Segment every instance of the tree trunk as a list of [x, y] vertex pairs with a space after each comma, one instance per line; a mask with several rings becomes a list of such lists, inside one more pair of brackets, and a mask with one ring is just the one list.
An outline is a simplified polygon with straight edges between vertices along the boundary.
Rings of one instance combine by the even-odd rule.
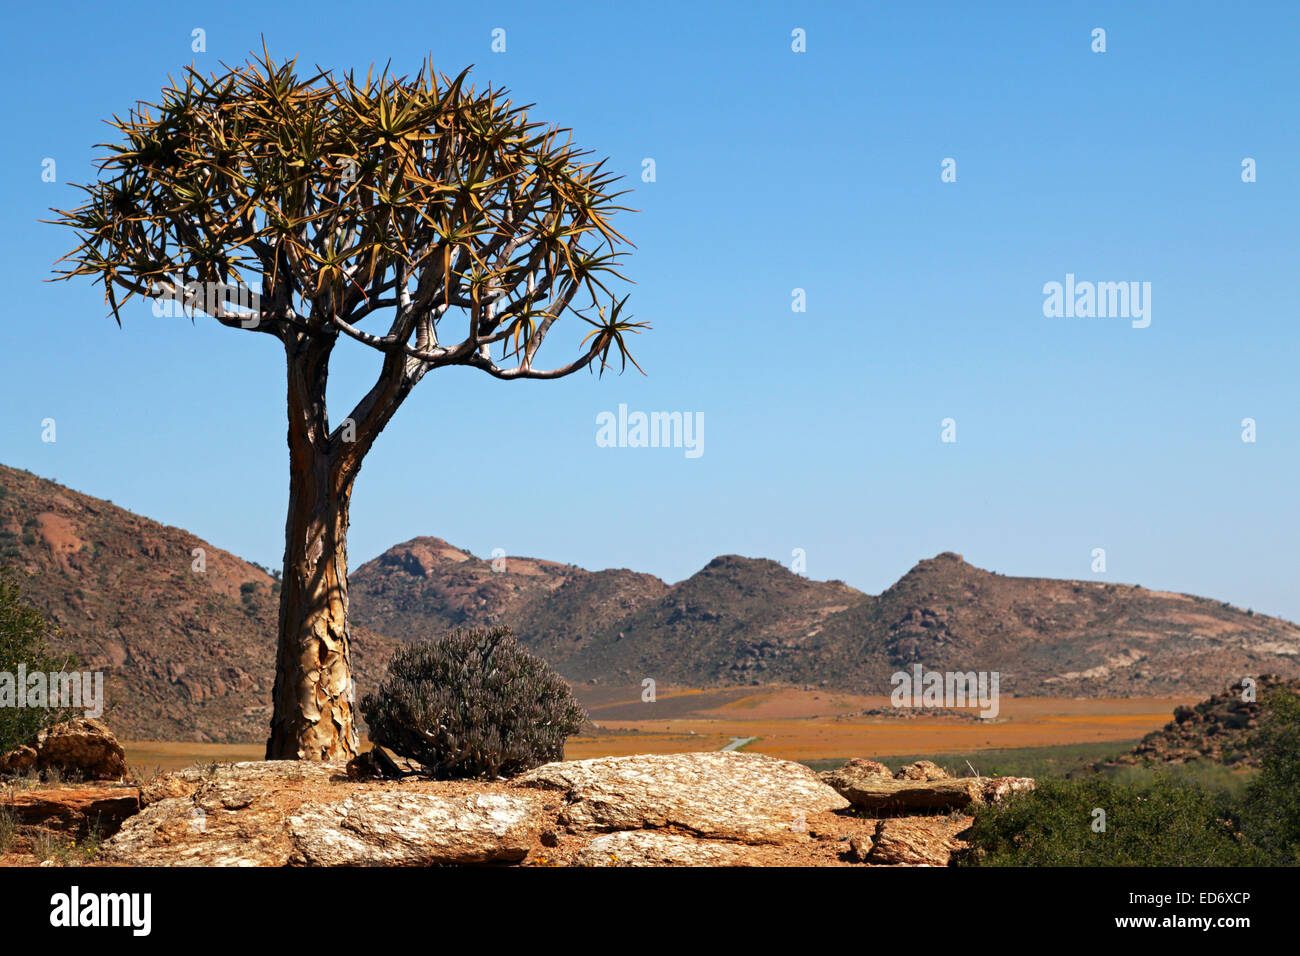
[[357, 751], [348, 618], [346, 539], [354, 470], [339, 468], [340, 453], [331, 444], [325, 407], [325, 383], [333, 340], [301, 339], [287, 342], [290, 473], [290, 492], [279, 618], [279, 638], [271, 731], [266, 750], [267, 759], [317, 760], [353, 757]]

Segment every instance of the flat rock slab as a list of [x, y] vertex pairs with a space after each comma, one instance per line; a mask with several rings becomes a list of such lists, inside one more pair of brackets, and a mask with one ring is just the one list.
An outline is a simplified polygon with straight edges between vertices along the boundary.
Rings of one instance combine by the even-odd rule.
[[63, 787], [16, 789], [0, 793], [0, 809], [8, 810], [22, 824], [64, 831], [80, 831], [92, 826], [98, 826], [103, 834], [115, 833], [122, 821], [140, 811], [139, 789], [127, 786], [71, 785]]
[[938, 813], [964, 809], [974, 804], [995, 803], [1016, 792], [1034, 789], [1035, 783], [1031, 778], [998, 777], [943, 778], [926, 780], [893, 778], [864, 774], [851, 776], [836, 770], [822, 774], [822, 779], [859, 809], [883, 813]]
[[574, 859], [574, 865], [590, 867], [614, 866], [657, 867], [663, 866], [694, 867], [748, 866], [756, 863], [754, 848], [749, 845], [696, 838], [659, 831], [621, 831], [597, 836]]
[[285, 814], [269, 800], [235, 810], [207, 810], [186, 796], [157, 800], [124, 824], [117, 834], [102, 845], [95, 862], [112, 865], [245, 867], [286, 865], [292, 851]]
[[514, 795], [482, 794], [454, 797], [433, 794], [397, 792], [365, 795], [334, 804], [311, 803], [301, 806], [288, 823], [294, 850], [292, 863], [321, 866], [354, 866], [359, 865], [414, 866], [516, 862], [525, 858], [537, 833], [531, 823], [537, 802]]
[[615, 757], [547, 764], [511, 780], [512, 787], [558, 790], [566, 793], [558, 822], [577, 831], [639, 830], [675, 827], [704, 837], [752, 843], [781, 843], [808, 839], [807, 820], [811, 814], [848, 808], [849, 802], [803, 765], [758, 754], [734, 752], [706, 752], [700, 753]]
[[267, 786], [326, 784], [346, 779], [346, 760], [316, 761], [253, 761], [190, 767], [161, 775], [143, 784], [140, 789], [141, 801], [145, 806], [166, 798], [190, 796], [200, 788], [226, 782], [258, 790]]
[[118, 834], [104, 843], [96, 860], [121, 865], [266, 866], [304, 865], [341, 866], [462, 864], [518, 861], [525, 856], [540, 830], [542, 794], [503, 792], [503, 785], [477, 784], [474, 792], [463, 792], [468, 787], [430, 781], [403, 783], [362, 783], [346, 781], [343, 762], [309, 763], [275, 761], [193, 768], [150, 782], [146, 809], [125, 822]]

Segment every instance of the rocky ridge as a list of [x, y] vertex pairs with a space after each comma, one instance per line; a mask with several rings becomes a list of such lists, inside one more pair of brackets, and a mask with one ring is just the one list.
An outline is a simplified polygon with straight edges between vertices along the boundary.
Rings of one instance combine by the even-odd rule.
[[1300, 679], [1286, 680], [1273, 673], [1258, 677], [1248, 695], [1240, 682], [1235, 682], [1226, 689], [1192, 706], [1181, 706], [1175, 709], [1172, 720], [1161, 729], [1145, 736], [1130, 752], [1093, 764], [1094, 770], [1106, 770], [1114, 767], [1164, 763], [1181, 764], [1201, 761], [1219, 763], [1234, 767], [1256, 767], [1259, 761], [1255, 740], [1264, 701], [1272, 693], [1285, 692], [1300, 696]]
[[[1103, 582], [1011, 577], [984, 571], [949, 552], [921, 561], [878, 597], [836, 581], [812, 581], [771, 560], [724, 554], [676, 585], [627, 569], [597, 571], [523, 556], [484, 560], [435, 537], [411, 539], [357, 568], [351, 576], [354, 675], [359, 696], [376, 686], [397, 643], [431, 637], [453, 626], [503, 623], [572, 682], [626, 689], [634, 700], [647, 676], [662, 685], [705, 687], [790, 683], [869, 694], [890, 694], [892, 673], [919, 663], [931, 671], [998, 671], [1003, 695], [1123, 697], [1219, 690], [1224, 676], [1271, 673], [1300, 678], [1300, 627], [1204, 598]], [[278, 585], [271, 573], [184, 532], [25, 472], [0, 466], [0, 563], [31, 573], [23, 589], [60, 629], [54, 648], [106, 676], [106, 717], [125, 739], [237, 742], [264, 740], [270, 714]]]

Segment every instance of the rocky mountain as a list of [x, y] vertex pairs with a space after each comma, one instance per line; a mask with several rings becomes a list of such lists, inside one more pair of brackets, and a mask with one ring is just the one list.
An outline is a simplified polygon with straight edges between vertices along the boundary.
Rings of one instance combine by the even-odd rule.
[[671, 587], [653, 576], [620, 569], [592, 572], [573, 566], [510, 556], [495, 562], [477, 559], [437, 538], [416, 538], [357, 568], [350, 578], [350, 601], [355, 619], [366, 627], [405, 639], [431, 635], [451, 626], [508, 624], [527, 645], [572, 679], [609, 679], [625, 673], [688, 684], [747, 683], [764, 668], [758, 663], [792, 644], [790, 638], [865, 597], [845, 584], [808, 581], [772, 561], [720, 556], [691, 578]]
[[612, 679], [619, 676], [696, 686], [769, 682], [775, 680], [807, 681], [827, 676], [816, 668], [794, 663], [807, 636], [867, 596], [840, 582], [815, 582], [795, 574], [774, 561], [726, 555], [714, 559], [700, 571], [635, 609], [627, 616], [591, 633], [584, 646], [556, 665], [563, 673], [577, 679]]
[[1230, 678], [1273, 672], [1300, 677], [1300, 628], [1290, 622], [1244, 610], [1207, 598], [1116, 583], [1004, 576], [973, 567], [956, 554], [945, 553], [919, 563], [893, 586], [835, 619], [803, 647], [805, 657], [864, 686], [879, 687], [880, 677], [920, 661], [927, 669], [1000, 672], [1002, 692], [1044, 696], [1122, 697], [1215, 692]]
[[[73, 655], [81, 668], [105, 673], [105, 721], [124, 739], [170, 739], [227, 742], [264, 740], [269, 724], [279, 586], [269, 573], [180, 529], [161, 525], [118, 507], [16, 469], [0, 466], [0, 564], [28, 573], [23, 592], [60, 630], [54, 649]], [[359, 695], [377, 682], [395, 643], [380, 635], [362, 631], [356, 635], [355, 660]]]
[[[937, 671], [999, 671], [1003, 694], [1091, 697], [1213, 693], [1234, 677], [1271, 673], [1300, 678], [1300, 627], [1204, 598], [1109, 583], [1009, 577], [978, 569], [951, 552], [921, 562], [881, 595], [869, 595], [836, 581], [811, 581], [770, 560], [724, 555], [676, 585], [626, 569], [594, 571], [534, 558], [481, 559], [436, 537], [406, 541], [354, 570], [350, 588], [358, 694], [375, 685], [396, 642], [427, 638], [454, 626], [504, 624], [572, 681], [640, 687], [642, 680], [697, 687], [774, 683], [810, 684], [860, 693], [889, 694], [891, 674], [917, 663]], [[269, 573], [180, 529], [168, 527], [22, 471], [0, 466], [0, 563], [31, 572], [25, 591], [61, 629], [58, 646], [107, 676], [107, 721], [123, 738], [252, 741], [263, 739], [269, 716], [278, 584]], [[195, 571], [196, 548], [204, 553], [203, 571]]]
[[521, 557], [482, 560], [435, 537], [420, 537], [399, 545], [355, 569], [349, 577], [351, 612], [356, 623], [375, 631], [408, 640], [431, 637], [453, 627], [509, 624], [525, 636], [532, 648], [554, 662], [567, 659], [585, 647], [594, 634], [603, 633], [638, 608], [667, 592], [668, 586], [652, 575], [623, 570], [591, 572], [572, 565]]
[[1106, 582], [1009, 577], [974, 567], [952, 552], [922, 561], [883, 594], [867, 595], [839, 582], [813, 582], [772, 561], [728, 555], [716, 558], [694, 576], [673, 585], [629, 571], [592, 571], [528, 559], [506, 558], [500, 570], [437, 539], [422, 538], [400, 545], [356, 570], [352, 578], [352, 608], [359, 622], [402, 640], [428, 634], [448, 625], [504, 623], [572, 680], [639, 684], [644, 679], [695, 686], [784, 682], [813, 684], [871, 694], [890, 694], [890, 675], [918, 663], [930, 671], [998, 671], [1003, 694], [1115, 697], [1213, 692], [1233, 677], [1271, 672], [1300, 677], [1300, 626], [1205, 598]]

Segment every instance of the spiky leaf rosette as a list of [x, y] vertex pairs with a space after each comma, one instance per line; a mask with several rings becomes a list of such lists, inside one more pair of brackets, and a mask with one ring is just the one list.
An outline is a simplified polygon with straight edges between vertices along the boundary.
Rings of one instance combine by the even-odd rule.
[[[605, 284], [617, 278], [622, 237], [610, 223], [620, 195], [604, 162], [589, 162], [564, 130], [534, 122], [500, 90], [475, 91], [464, 72], [451, 79], [426, 63], [413, 79], [369, 72], [364, 80], [323, 71], [300, 77], [293, 60], [277, 65], [266, 52], [242, 66], [204, 77], [192, 68], [162, 91], [158, 104], [141, 104], [110, 123], [123, 137], [99, 163], [99, 181], [82, 187], [87, 202], [52, 221], [74, 227], [80, 240], [57, 277], [94, 276], [119, 324], [122, 307], [133, 297], [171, 297], [226, 324], [275, 334], [344, 335], [424, 369], [455, 364], [475, 366], [501, 378], [555, 378], [594, 364], [602, 370], [613, 349], [627, 361], [626, 336], [647, 326], [623, 317], [623, 302]], [[536, 369], [534, 356], [555, 322], [567, 309], [596, 327], [581, 341], [578, 359], [553, 369]], [[209, 285], [236, 286], [256, 277], [262, 285], [257, 305], [241, 309], [202, 293]], [[387, 331], [363, 329], [372, 314], [394, 312]]]

